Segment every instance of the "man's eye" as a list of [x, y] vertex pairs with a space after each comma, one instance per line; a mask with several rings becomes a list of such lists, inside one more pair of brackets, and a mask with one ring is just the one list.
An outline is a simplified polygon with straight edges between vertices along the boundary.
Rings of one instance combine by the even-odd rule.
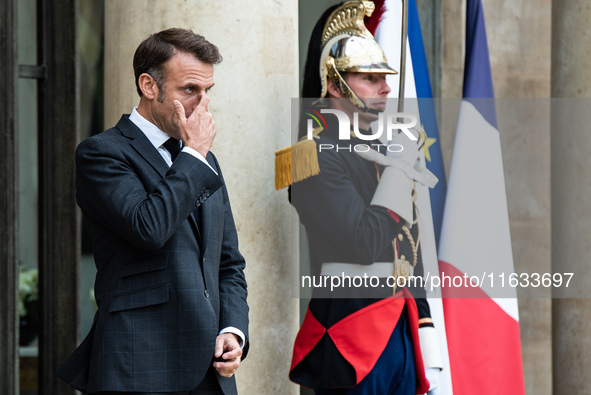
[[188, 87], [184, 89], [186, 90], [185, 91], [188, 93], [192, 93], [194, 89], [193, 87]]

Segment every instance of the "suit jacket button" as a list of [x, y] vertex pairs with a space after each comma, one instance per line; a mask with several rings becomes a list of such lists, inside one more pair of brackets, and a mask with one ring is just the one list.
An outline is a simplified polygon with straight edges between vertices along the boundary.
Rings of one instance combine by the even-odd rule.
[[208, 298], [209, 298], [209, 294], [208, 290], [205, 290], [204, 293], [205, 297]]

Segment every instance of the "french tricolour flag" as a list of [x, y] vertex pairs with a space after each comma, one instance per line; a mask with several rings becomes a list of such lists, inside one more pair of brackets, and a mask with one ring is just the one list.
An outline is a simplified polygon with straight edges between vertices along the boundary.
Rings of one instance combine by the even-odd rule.
[[454, 395], [471, 394], [525, 394], [524, 386], [516, 292], [507, 282], [510, 274], [514, 272], [499, 132], [497, 126], [491, 73], [483, 11], [480, 0], [467, 0], [466, 37], [466, 52], [463, 100], [461, 105], [443, 217], [439, 250], [440, 277], [471, 276], [478, 287], [442, 287], [443, 304]]
[[[479, 287], [444, 287], [428, 294], [435, 325], [439, 330], [444, 365], [437, 394], [445, 395], [478, 394], [525, 394], [524, 388], [516, 293], [508, 283], [509, 274], [514, 273], [499, 133], [497, 125], [484, 19], [480, 0], [467, 0], [466, 55], [464, 90], [447, 193], [434, 109], [431, 100], [405, 100], [405, 111], [417, 115], [429, 139], [425, 152], [426, 165], [441, 180], [436, 188], [429, 192], [419, 185], [417, 203], [421, 213], [421, 245], [426, 274], [459, 279], [473, 276], [479, 279]], [[415, 0], [409, 0], [407, 55], [405, 98], [432, 98]], [[376, 0], [376, 10], [380, 21], [375, 34], [391, 65], [399, 66], [402, 0]], [[399, 80], [397, 75], [389, 78], [393, 98], [397, 97]], [[384, 3], [384, 14], [379, 12]]]

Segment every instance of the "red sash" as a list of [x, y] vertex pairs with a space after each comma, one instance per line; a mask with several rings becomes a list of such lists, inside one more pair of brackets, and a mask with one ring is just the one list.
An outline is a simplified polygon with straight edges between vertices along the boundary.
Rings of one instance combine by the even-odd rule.
[[420, 346], [418, 331], [418, 313], [415, 301], [408, 289], [404, 288], [392, 297], [381, 300], [351, 314], [327, 329], [318, 321], [308, 309], [301, 327], [295, 341], [290, 371], [303, 360], [303, 359], [316, 345], [327, 332], [340, 353], [352, 366], [356, 373], [356, 384], [362, 381], [372, 369], [383, 352], [406, 304], [414, 351], [417, 382], [416, 394], [425, 394], [429, 388], [429, 383], [426, 378]]

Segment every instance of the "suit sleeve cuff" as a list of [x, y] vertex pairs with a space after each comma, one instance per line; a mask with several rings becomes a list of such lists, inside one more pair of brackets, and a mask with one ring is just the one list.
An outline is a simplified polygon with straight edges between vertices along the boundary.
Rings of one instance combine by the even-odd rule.
[[237, 335], [240, 339], [240, 340], [239, 344], [241, 348], [244, 348], [245, 342], [245, 336], [243, 332], [239, 329], [231, 326], [223, 329], [219, 332], [219, 336], [220, 335], [224, 333], [231, 333]]
[[211, 166], [203, 156], [197, 151], [189, 147], [185, 146], [184, 148], [183, 146], [182, 152], [185, 152], [190, 154], [198, 159], [208, 166], [217, 176], [218, 174]]

